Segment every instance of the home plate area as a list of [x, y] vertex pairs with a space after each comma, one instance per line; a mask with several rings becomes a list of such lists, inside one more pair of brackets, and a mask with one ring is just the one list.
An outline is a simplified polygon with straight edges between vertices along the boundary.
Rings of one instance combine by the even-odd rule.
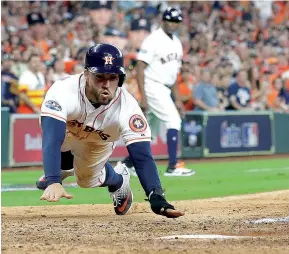
[[143, 203], [135, 203], [128, 215], [124, 216], [116, 216], [111, 205], [79, 205], [63, 206], [55, 205], [39, 207], [2, 207], [2, 253], [150, 253], [257, 253], [289, 253], [289, 239], [288, 204], [289, 190], [249, 195], [245, 195], [211, 199], [171, 202], [179, 209], [185, 211], [185, 216], [177, 219], [168, 219], [152, 213], [147, 202]]

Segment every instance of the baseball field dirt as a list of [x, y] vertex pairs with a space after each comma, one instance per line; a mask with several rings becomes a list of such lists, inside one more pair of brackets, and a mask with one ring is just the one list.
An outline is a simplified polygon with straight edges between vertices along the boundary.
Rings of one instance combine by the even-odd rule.
[[[147, 202], [135, 204], [127, 216], [115, 216], [111, 205], [89, 205], [30, 207], [2, 207], [2, 253], [121, 253], [247, 253], [289, 253], [289, 190], [212, 199], [173, 202], [178, 208], [186, 212], [186, 216], [176, 219], [168, 219], [155, 215], [151, 212]], [[182, 235], [193, 235], [200, 238], [206, 235], [204, 239], [182, 239]], [[236, 238], [222, 239], [217, 239], [215, 235], [233, 236]], [[158, 239], [159, 237], [181, 235], [172, 239]], [[205, 239], [210, 237], [216, 239]]]

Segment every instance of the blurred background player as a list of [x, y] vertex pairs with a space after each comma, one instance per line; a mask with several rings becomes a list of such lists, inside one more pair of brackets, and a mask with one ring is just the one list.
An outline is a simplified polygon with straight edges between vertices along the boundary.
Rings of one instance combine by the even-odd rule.
[[[143, 42], [137, 56], [138, 63], [136, 67], [137, 73], [137, 80], [141, 96], [141, 100], [140, 105], [142, 109], [147, 115], [152, 131], [152, 136], [155, 138], [159, 131], [159, 127], [160, 123], [164, 123], [167, 130], [167, 142], [169, 161], [165, 176], [189, 176], [194, 175], [195, 171], [185, 168], [183, 163], [177, 161], [178, 135], [181, 128], [181, 119], [180, 114], [184, 115], [184, 106], [181, 100], [176, 82], [177, 82], [177, 77], [181, 67], [183, 54], [183, 48], [181, 43], [174, 33], [175, 33], [183, 19], [181, 11], [175, 8], [169, 7], [163, 12], [163, 22], [160, 28], [149, 35]], [[133, 165], [129, 156], [123, 162], [131, 171], [135, 176]]]

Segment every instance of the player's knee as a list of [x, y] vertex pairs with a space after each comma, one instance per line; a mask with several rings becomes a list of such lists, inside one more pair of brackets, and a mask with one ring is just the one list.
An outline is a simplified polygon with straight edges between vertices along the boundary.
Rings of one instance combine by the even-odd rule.
[[99, 171], [96, 176], [85, 178], [77, 179], [77, 183], [79, 187], [84, 188], [94, 188], [102, 186], [104, 184], [106, 175], [105, 169], [102, 169], [100, 173]]
[[175, 121], [172, 121], [166, 124], [166, 128], [169, 129], [175, 129], [179, 131], [181, 130], [181, 119], [175, 119]]

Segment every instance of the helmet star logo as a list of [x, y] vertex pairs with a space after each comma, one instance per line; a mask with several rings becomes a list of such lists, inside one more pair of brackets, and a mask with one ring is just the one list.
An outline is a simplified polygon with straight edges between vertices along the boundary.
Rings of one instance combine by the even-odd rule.
[[116, 58], [111, 57], [113, 56], [109, 54], [104, 57], [103, 58], [105, 61], [104, 65], [105, 63], [105, 65], [110, 64], [111, 65], [114, 63], [112, 61]]

